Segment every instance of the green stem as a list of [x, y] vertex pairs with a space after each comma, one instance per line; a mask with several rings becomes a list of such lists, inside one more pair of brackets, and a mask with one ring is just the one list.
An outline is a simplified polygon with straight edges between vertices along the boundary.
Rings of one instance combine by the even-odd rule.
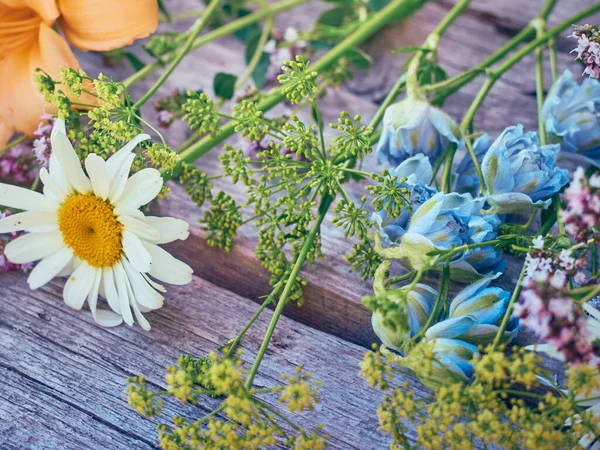
[[265, 300], [258, 309], [255, 313], [250, 320], [238, 335], [232, 340], [227, 344], [229, 353], [231, 354], [235, 348], [239, 345], [239, 343], [244, 336], [251, 327], [259, 317], [267, 306], [272, 303], [274, 298], [278, 291], [277, 287]]
[[460, 0], [448, 13], [433, 31], [429, 34], [420, 50], [414, 55], [407, 70], [407, 79], [406, 83], [407, 89], [407, 95], [412, 98], [420, 98], [418, 74], [419, 66], [426, 55], [431, 52], [436, 52], [438, 47], [439, 41], [442, 35], [446, 32], [448, 28], [469, 5], [471, 0]]
[[[236, 91], [244, 85], [247, 80], [251, 77], [262, 57], [264, 49], [271, 32], [274, 27], [274, 16], [271, 15], [266, 18], [264, 27], [259, 38], [256, 48], [244, 74], [240, 77], [236, 83], [235, 88]], [[260, 5], [264, 8], [269, 7], [264, 0], [262, 0]]]
[[450, 270], [449, 265], [446, 264], [443, 269], [442, 278], [440, 283], [440, 287], [438, 295], [431, 314], [423, 327], [410, 341], [415, 342], [420, 338], [424, 336], [428, 328], [438, 319], [441, 308], [447, 302], [449, 294], [450, 276]]
[[527, 265], [523, 264], [518, 280], [514, 289], [505, 313], [503, 319], [496, 335], [493, 342], [492, 347], [492, 351], [496, 349], [500, 344], [507, 328], [510, 320], [512, 316], [512, 312], [514, 304], [519, 297], [520, 293], [522, 289], [522, 282], [525, 275]]
[[[202, 47], [206, 44], [234, 33], [255, 23], [266, 17], [275, 15], [281, 12], [286, 11], [306, 2], [306, 0], [285, 0], [274, 4], [269, 7], [248, 15], [224, 25], [213, 31], [195, 39], [192, 45], [191, 50]], [[123, 81], [123, 83], [127, 88], [142, 80], [173, 60], [176, 56], [172, 54], [156, 62], [145, 66], [137, 72]]]
[[178, 52], [168, 68], [159, 78], [149, 90], [133, 105], [133, 109], [137, 110], [150, 99], [153, 95], [172, 73], [192, 47], [195, 39], [205, 26], [208, 21], [216, 10], [221, 0], [211, 0], [211, 1], [200, 17], [193, 26], [188, 37], [183, 46]]
[[24, 135], [17, 138], [10, 142], [5, 146], [1, 148], [0, 149], [0, 155], [9, 150], [15, 146], [23, 142], [28, 138]]
[[[539, 47], [535, 49], [536, 87], [536, 94], [538, 114], [538, 132], [541, 145], [547, 145], [547, 139], [542, 111], [544, 100], [544, 78], [543, 55], [544, 47]], [[535, 22], [536, 30], [536, 37], [542, 37], [546, 29], [546, 23], [543, 19], [539, 19]]]
[[[556, 0], [547, 0], [543, 8], [535, 19], [525, 28], [496, 52], [480, 63], [475, 69], [471, 69], [468, 76], [461, 74], [438, 83], [427, 86], [423, 88], [426, 92], [431, 92], [443, 90], [445, 91], [443, 95], [447, 96], [457, 91], [493, 65], [502, 59], [522, 43], [534, 37], [536, 33], [535, 22], [540, 19], [546, 20], [554, 7]], [[536, 48], [549, 42], [573, 24], [581, 21], [586, 17], [600, 11], [600, 4], [595, 4], [583, 10], [577, 14], [555, 26], [541, 37], [536, 39], [523, 47], [511, 57], [507, 68], [502, 73], [507, 70]]]
[[398, 79], [373, 117], [368, 127], [371, 128], [376, 129], [382, 121], [385, 111], [395, 100], [399, 94], [406, 86], [406, 82], [407, 76], [404, 72]]
[[[373, 15], [361, 25], [359, 29], [337, 45], [310, 67], [317, 72], [322, 71], [339, 59], [347, 50], [353, 48], [371, 36], [388, 23], [390, 16], [403, 18], [411, 14], [425, 3], [421, 0], [393, 0], [384, 8]], [[224, 141], [235, 132], [235, 121], [230, 121], [221, 126], [218, 136], [212, 137], [205, 137], [180, 154], [183, 162], [191, 163], [208, 152], [214, 147]], [[259, 110], [264, 112], [271, 109], [286, 98], [280, 87], [264, 98], [257, 106]], [[171, 174], [163, 172], [163, 177], [168, 178]]]
[[330, 205], [333, 200], [331, 197], [324, 197], [319, 208], [320, 212], [311, 230], [305, 238], [303, 245], [297, 257], [290, 273], [282, 293], [279, 299], [268, 328], [255, 359], [247, 379], [246, 384], [248, 388], [252, 386], [253, 382], [276, 327], [298, 275], [307, 257], [309, 251], [320, 229], [321, 224]]

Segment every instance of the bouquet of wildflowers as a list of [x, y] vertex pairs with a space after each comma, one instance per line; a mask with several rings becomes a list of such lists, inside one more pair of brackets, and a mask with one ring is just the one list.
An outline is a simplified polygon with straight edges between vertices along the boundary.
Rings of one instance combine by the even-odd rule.
[[[145, 416], [160, 415], [165, 396], [195, 404], [208, 397], [220, 399], [219, 407], [197, 420], [177, 416], [158, 429], [162, 448], [247, 449], [281, 446], [298, 449], [327, 448], [326, 429], [305, 430], [263, 400], [274, 395], [291, 413], [310, 412], [319, 401], [318, 382], [301, 369], [273, 388], [257, 388], [254, 383], [286, 303], [303, 301], [303, 269], [322, 256], [321, 228], [328, 215], [354, 245], [347, 264], [374, 288], [363, 301], [381, 344], [366, 354], [360, 369], [364, 379], [387, 394], [379, 408], [380, 429], [391, 436], [391, 448], [600, 448], [600, 322], [597, 244], [600, 240], [600, 31], [596, 25], [577, 26], [572, 33], [583, 74], [557, 68], [555, 38], [600, 9], [597, 3], [550, 29], [546, 24], [556, 2], [548, 0], [530, 24], [485, 61], [450, 79], [436, 63], [440, 39], [471, 2], [459, 0], [421, 46], [400, 50], [410, 55], [406, 67], [374, 116], [365, 120], [356, 112], [341, 111], [336, 122], [325, 125], [319, 104], [323, 96], [372, 63], [358, 45], [384, 27], [413, 14], [426, 0], [393, 0], [389, 2], [340, 2], [308, 31], [275, 29], [274, 17], [301, 4], [305, 0], [259, 1], [256, 9], [232, 0], [211, 0], [186, 32], [154, 34], [143, 47], [154, 62], [145, 65], [125, 46], [154, 32], [160, 17], [174, 21], [162, 2], [60, 2], [0, 2], [0, 31], [5, 23], [14, 31], [0, 36], [0, 77], [24, 86], [23, 97], [15, 98], [9, 82], [0, 83], [0, 175], [0, 203], [5, 209], [0, 220], [0, 269], [27, 271], [30, 289], [37, 289], [56, 277], [66, 277], [63, 294], [65, 304], [80, 311], [86, 302], [98, 326], [151, 326], [151, 312], [165, 306], [166, 284], [183, 285], [192, 280], [192, 269], [160, 246], [189, 236], [189, 225], [178, 218], [151, 216], [146, 206], [157, 197], [169, 197], [168, 181], [180, 183], [196, 205], [208, 245], [231, 250], [240, 226], [257, 227], [256, 258], [269, 274], [272, 289], [247, 325], [213, 354], [184, 356], [166, 370], [166, 391], [152, 391], [142, 375], [127, 380], [130, 405]], [[217, 73], [212, 96], [201, 90], [176, 89], [170, 96], [154, 100], [158, 129], [140, 111], [190, 51], [232, 32], [245, 41], [247, 66], [244, 74]], [[507, 71], [530, 53], [535, 53], [538, 130], [511, 123], [496, 137], [474, 127], [474, 118], [490, 90]], [[131, 62], [138, 71], [124, 81], [89, 77], [79, 66], [67, 42], [81, 49], [102, 51], [107, 63]], [[263, 311], [273, 305], [275, 311], [251, 367], [242, 367], [238, 345]], [[442, 110], [446, 99], [480, 76], [486, 79], [459, 124]], [[191, 137], [179, 148], [172, 148], [160, 132], [178, 120], [187, 123]], [[140, 99], [132, 98], [127, 88], [164, 66], [163, 73]], [[207, 174], [194, 163], [210, 152], [219, 152], [223, 172]], [[426, 398], [416, 397], [411, 385], [394, 382], [395, 373], [415, 377], [433, 392]], [[228, 178], [246, 193], [243, 204], [212, 184], [216, 178]], [[548, 373], [543, 367], [545, 357], [563, 361], [565, 373]], [[507, 258], [523, 267], [517, 279], [506, 279]], [[279, 116], [268, 112], [283, 101], [294, 106], [293, 114]], [[518, 335], [524, 328], [535, 332], [536, 342], [522, 347]], [[241, 149], [221, 143], [236, 134], [248, 141]], [[355, 199], [346, 187], [352, 182], [364, 185], [364, 196]], [[579, 167], [569, 173], [561, 161], [575, 158]], [[377, 171], [362, 170], [368, 159], [378, 160]], [[60, 22], [63, 37], [48, 25]]]

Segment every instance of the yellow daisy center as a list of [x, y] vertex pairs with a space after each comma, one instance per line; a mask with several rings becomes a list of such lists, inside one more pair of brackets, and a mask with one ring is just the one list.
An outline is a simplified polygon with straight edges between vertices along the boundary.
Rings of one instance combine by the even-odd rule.
[[113, 266], [121, 257], [122, 249], [122, 240], [123, 226], [117, 219], [112, 204], [94, 195], [75, 194], [68, 197], [58, 210], [58, 222], [65, 244], [73, 250], [74, 255], [87, 262], [90, 266], [98, 268]]

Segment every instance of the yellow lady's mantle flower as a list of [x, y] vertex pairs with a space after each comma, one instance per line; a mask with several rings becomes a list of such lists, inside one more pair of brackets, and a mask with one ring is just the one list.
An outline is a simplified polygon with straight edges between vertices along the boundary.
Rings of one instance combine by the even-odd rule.
[[158, 8], [156, 0], [0, 0], [0, 148], [14, 131], [30, 134], [35, 130], [46, 105], [33, 80], [34, 70], [39, 67], [52, 76], [58, 75], [63, 67], [80, 68], [67, 42], [52, 28], [57, 23], [68, 41], [81, 50], [105, 51], [129, 45], [136, 39], [148, 36], [158, 26]]
[[[158, 246], [177, 240], [185, 240], [189, 234], [187, 222], [174, 218], [145, 216], [139, 209], [157, 196], [163, 186], [163, 179], [156, 169], [146, 168], [128, 177], [135, 154], [131, 152], [140, 142], [150, 138], [141, 133], [106, 161], [95, 154], [90, 154], [85, 161], [86, 174], [65, 132], [64, 123], [57, 119], [51, 136], [52, 152], [48, 170], [41, 168], [40, 178], [44, 186], [44, 194], [10, 185], [0, 183], [0, 205], [25, 211], [0, 220], [0, 233], [26, 231], [30, 233], [12, 241], [5, 247], [5, 256], [13, 263], [23, 264], [41, 260], [29, 275], [28, 282], [32, 290], [41, 287], [57, 276], [70, 276], [64, 288], [63, 296], [66, 304], [75, 309], [81, 309], [86, 299], [96, 323], [106, 326], [117, 326], [123, 321], [132, 326], [134, 317], [146, 331], [151, 327], [141, 313], [160, 308], [163, 303], [165, 288], [150, 278], [174, 285], [182, 285], [191, 282], [192, 269]], [[97, 305], [99, 294], [106, 299], [111, 310], [98, 310]]]

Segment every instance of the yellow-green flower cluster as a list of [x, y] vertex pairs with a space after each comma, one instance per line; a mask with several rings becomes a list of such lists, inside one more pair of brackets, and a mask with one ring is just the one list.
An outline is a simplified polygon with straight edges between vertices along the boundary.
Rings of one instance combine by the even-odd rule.
[[[534, 354], [514, 347], [511, 353], [489, 347], [471, 362], [474, 366], [473, 383], [438, 375], [432, 398], [418, 398], [408, 382], [393, 389], [387, 381], [390, 374], [405, 373], [403, 367], [397, 367], [392, 361], [399, 362], [405, 367], [410, 365], [391, 354], [386, 361], [380, 353], [367, 353], [362, 364], [362, 374], [370, 384], [388, 392], [378, 411], [380, 429], [394, 439], [391, 448], [468, 449], [491, 446], [495, 448], [543, 450], [586, 448], [579, 443], [591, 442], [600, 435], [600, 423], [591, 410], [583, 408], [580, 400], [600, 385], [597, 369], [588, 367], [570, 369], [567, 373], [566, 390], [550, 390], [539, 382], [538, 375], [543, 376], [545, 372], [540, 366], [542, 360]], [[409, 366], [420, 378], [427, 377], [427, 364]], [[416, 438], [408, 433], [408, 422], [418, 431]]]
[[[288, 383], [284, 388], [280, 396], [279, 401], [286, 404], [288, 410], [292, 412], [313, 411], [315, 403], [319, 403], [318, 394], [318, 390], [310, 383], [311, 373], [307, 371], [303, 373], [300, 367], [297, 367], [295, 376], [291, 377], [283, 375], [284, 380]], [[314, 385], [320, 386], [319, 381]]]
[[283, 386], [254, 390], [247, 386], [245, 370], [241, 368], [240, 351], [235, 355], [226, 355], [222, 357], [212, 353], [206, 357], [197, 359], [183, 355], [178, 359], [178, 367], [167, 367], [166, 382], [168, 390], [160, 392], [148, 391], [146, 381], [141, 377], [130, 378], [127, 390], [130, 405], [139, 413], [151, 416], [159, 414], [164, 400], [159, 397], [169, 395], [183, 402], [200, 403], [202, 396], [216, 397], [222, 400], [220, 406], [199, 420], [193, 421], [175, 415], [172, 425], [160, 425], [158, 438], [161, 448], [168, 450], [217, 449], [239, 450], [264, 449], [280, 445], [299, 450], [325, 449], [327, 436], [323, 434], [321, 425], [313, 434], [307, 433], [270, 405], [277, 400], [262, 399], [263, 395], [279, 394], [279, 402], [286, 404], [291, 412], [313, 411], [314, 403], [318, 403], [316, 384], [311, 382], [311, 375], [298, 368], [294, 376], [282, 376], [286, 382]]

